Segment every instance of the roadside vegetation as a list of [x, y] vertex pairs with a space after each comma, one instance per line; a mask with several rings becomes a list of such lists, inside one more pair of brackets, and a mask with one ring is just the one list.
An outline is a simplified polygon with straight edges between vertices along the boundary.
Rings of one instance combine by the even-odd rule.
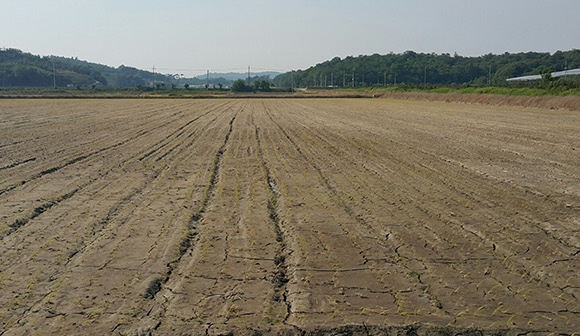
[[546, 81], [525, 82], [514, 84], [497, 85], [493, 86], [467, 85], [415, 85], [411, 84], [391, 85], [385, 87], [376, 85], [356, 88], [336, 88], [337, 91], [346, 92], [353, 92], [374, 94], [381, 93], [420, 92], [447, 94], [483, 94], [504, 95], [527, 96], [559, 96], [580, 95], [580, 78], [568, 78]]

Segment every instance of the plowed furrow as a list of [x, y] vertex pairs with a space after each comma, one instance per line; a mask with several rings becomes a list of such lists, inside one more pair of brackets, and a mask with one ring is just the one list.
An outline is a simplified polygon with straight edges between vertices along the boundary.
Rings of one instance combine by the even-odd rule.
[[[440, 197], [449, 193], [446, 188], [440, 193], [435, 192], [436, 188], [442, 188], [439, 184], [432, 182], [433, 174], [431, 169], [425, 170], [420, 166], [407, 164], [398, 157], [394, 157], [387, 152], [387, 153], [381, 153], [384, 157], [374, 159], [373, 163], [383, 161], [386, 154], [388, 159], [409, 165], [409, 169], [404, 169], [403, 172], [419, 172], [408, 177], [406, 181], [413, 181], [412, 183], [404, 182], [397, 185], [390, 185], [388, 190], [370, 192], [371, 198], [375, 195], [387, 195], [387, 193], [397, 192], [407, 189], [407, 194], [393, 195], [395, 197], [384, 198], [380, 198], [379, 202], [385, 202], [390, 205], [392, 201], [408, 198], [408, 194], [415, 196], [407, 202], [403, 203], [403, 207], [398, 207], [407, 218], [394, 219], [398, 221], [402, 220], [409, 232], [401, 232], [398, 225], [393, 227], [398, 233], [399, 238], [403, 237], [407, 241], [407, 245], [413, 249], [405, 252], [405, 255], [427, 255], [432, 254], [435, 260], [439, 259], [443, 260], [450, 257], [459, 261], [453, 263], [455, 269], [459, 268], [462, 273], [469, 274], [469, 266], [465, 267], [461, 265], [467, 265], [471, 263], [469, 260], [473, 258], [477, 259], [483, 257], [483, 260], [492, 260], [496, 258], [504, 259], [505, 255], [500, 254], [497, 257], [490, 248], [488, 252], [480, 256], [479, 253], [473, 253], [468, 246], [477, 246], [498, 248], [488, 240], [482, 245], [481, 239], [486, 238], [478, 230], [474, 231], [474, 225], [470, 223], [469, 225], [457, 219], [469, 215], [469, 210], [465, 215], [463, 212], [446, 214], [441, 218], [441, 213], [439, 208], [430, 208], [429, 204], [432, 203], [434, 193], [438, 199], [446, 200], [450, 196]], [[353, 167], [357, 165], [357, 160], [353, 159], [348, 166], [342, 167], [334, 163], [339, 162], [345, 162], [345, 158], [349, 158], [351, 153], [361, 153], [361, 149], [368, 152], [365, 148], [358, 149], [357, 144], [351, 143], [345, 144], [341, 144], [341, 139], [332, 134], [327, 133], [329, 128], [317, 129], [316, 133], [312, 133], [313, 138], [320, 140], [304, 139], [304, 143], [310, 143], [322, 140], [325, 144], [324, 148], [335, 148], [328, 153], [337, 153], [336, 157], [328, 159], [324, 157], [327, 152], [318, 150], [312, 154], [311, 158], [315, 158], [323, 165], [327, 166], [319, 169], [322, 171], [335, 171], [344, 172], [344, 178], [339, 181], [355, 181], [359, 180], [357, 175], [349, 172], [349, 166]], [[333, 186], [336, 191], [339, 188], [346, 193], [357, 192], [354, 190], [366, 190], [367, 192], [361, 195], [359, 199], [365, 203], [364, 200], [369, 198], [368, 190], [376, 189], [381, 186], [385, 185], [384, 182], [377, 183], [368, 181], [362, 185], [364, 188], [352, 186], [353, 187], [337, 187], [334, 183], [325, 182], [324, 184]], [[527, 268], [522, 267], [521, 272], [513, 268], [517, 263], [506, 267], [505, 263], [497, 262], [502, 268], [506, 268], [507, 272], [504, 276], [505, 279], [512, 277], [517, 277], [521, 276], [529, 278], [530, 273], [522, 270]], [[433, 158], [426, 157], [421, 150], [418, 158], [409, 157], [411, 162], [430, 162]], [[388, 180], [388, 184], [393, 182], [388, 173], [392, 175], [393, 169], [389, 169], [381, 180]], [[433, 249], [433, 247], [425, 249], [425, 248], [437, 241], [444, 242], [444, 245]], [[458, 239], [464, 240], [469, 239], [473, 243], [462, 243], [459, 251], [457, 244]], [[446, 229], [449, 225], [458, 227], [460, 231], [440, 231]], [[451, 206], [447, 202], [444, 208], [462, 209], [455, 205]], [[413, 223], [424, 225], [424, 234], [416, 230], [422, 227]], [[440, 306], [439, 300], [431, 299], [435, 306]], [[353, 208], [365, 207], [365, 205], [354, 203]], [[563, 292], [557, 291], [552, 294], [554, 298]], [[449, 182], [448, 183], [456, 186], [461, 184], [455, 181]], [[285, 128], [294, 131], [298, 128], [285, 126]], [[458, 199], [466, 195], [461, 194], [452, 197]], [[324, 135], [328, 137], [334, 137], [329, 140], [320, 137]], [[429, 268], [423, 264], [418, 270]], [[422, 240], [417, 240], [417, 234], [424, 238]], [[404, 251], [398, 246], [397, 252], [400, 253]], [[381, 146], [378, 141], [373, 141], [377, 146]], [[458, 278], [457, 283], [466, 282]], [[449, 235], [455, 235], [455, 238], [449, 239]], [[471, 176], [467, 181], [471, 181], [475, 178]], [[455, 252], [454, 255], [449, 256], [449, 252]], [[486, 184], [480, 184], [482, 187], [487, 188]], [[509, 245], [517, 244], [513, 240]], [[513, 294], [520, 295], [521, 290]], [[393, 230], [388, 232], [392, 237]], [[568, 256], [569, 250], [563, 254]], [[471, 300], [475, 304], [479, 300]], [[465, 177], [465, 173], [458, 176]], [[416, 198], [421, 195], [425, 195], [421, 198]], [[302, 124], [305, 119], [300, 119]], [[415, 206], [417, 211], [412, 211]], [[488, 213], [493, 215], [493, 210]], [[448, 296], [453, 293], [447, 292]], [[299, 137], [305, 134], [300, 133]], [[522, 303], [527, 299], [523, 298]], [[430, 195], [425, 191], [430, 191]], [[437, 206], [435, 202], [432, 206]], [[408, 206], [413, 204], [413, 208]], [[469, 208], [474, 208], [474, 204]], [[370, 175], [372, 181], [373, 175]], [[343, 200], [348, 199], [345, 196]], [[365, 178], [369, 178], [368, 174]], [[539, 266], [536, 264], [531, 266]], [[482, 304], [479, 307], [486, 305]], [[346, 212], [353, 212], [349, 210]]]
[[165, 307], [153, 313], [154, 320], [161, 322], [155, 329], [161, 333], [169, 333], [180, 325], [195, 333], [218, 332], [239, 323], [257, 325], [281, 322], [286, 314], [285, 305], [275, 299], [278, 292], [275, 279], [276, 261], [275, 235], [267, 208], [269, 194], [257, 152], [257, 141], [250, 125], [251, 116], [255, 113], [252, 108], [242, 108], [238, 113], [227, 145], [223, 150], [212, 196], [204, 211], [199, 213], [201, 218], [197, 224], [197, 237], [190, 251], [184, 255], [176, 266], [171, 277], [157, 295], [156, 300], [169, 303]]
[[[95, 162], [99, 170], [98, 173], [93, 171], [87, 170], [88, 173], [92, 173], [92, 176], [99, 175], [103, 177], [108, 173], [109, 169], [117, 169], [117, 167], [124, 167], [135, 160], [129, 157], [124, 159], [123, 163], [115, 162], [110, 162], [114, 165], [110, 168], [104, 167], [98, 167], [103, 164], [103, 157], [124, 156], [123, 152], [127, 151], [127, 146], [139, 141], [147, 144], [147, 140], [139, 140], [140, 135], [138, 134], [146, 134], [146, 132], [137, 132], [137, 135], [108, 147], [100, 149], [89, 154], [78, 157], [58, 167], [54, 167], [48, 170], [34, 176], [31, 180], [22, 182], [17, 185], [10, 188], [12, 191], [16, 186], [23, 187], [28, 182], [39, 179], [45, 175], [53, 173], [66, 168], [70, 171], [74, 167], [67, 167], [83, 161], [83, 165], [88, 167], [95, 166]], [[68, 176], [63, 179], [67, 185], [77, 188], [75, 185], [81, 184], [86, 186], [88, 183], [84, 181], [82, 175], [69, 175], [65, 172]], [[27, 186], [27, 189], [31, 196], [35, 194], [31, 193], [35, 188], [41, 191], [46, 188], [46, 183], [38, 181], [36, 186]], [[7, 232], [12, 232], [14, 224], [21, 223], [27, 219], [21, 216], [17, 216], [12, 223], [6, 223], [11, 226], [7, 228]], [[32, 203], [32, 199], [21, 199], [21, 204]], [[32, 207], [35, 209], [42, 206], [42, 204], [36, 204]], [[95, 180], [89, 174], [84, 179]], [[10, 207], [13, 209], [20, 212], [21, 207]], [[55, 183], [49, 180], [49, 187], [54, 188], [50, 185]], [[57, 185], [57, 188], [62, 188], [61, 185]], [[54, 196], [47, 196], [53, 199]], [[9, 211], [5, 212], [8, 216]], [[10, 201], [14, 202], [14, 198]], [[105, 164], [109, 164], [107, 161]]]
[[[361, 301], [357, 302], [357, 297], [362, 291], [370, 294], [374, 303], [383, 300], [383, 304], [372, 307], [379, 310], [388, 302], [393, 303], [394, 299], [393, 293], [382, 285], [369, 267], [365, 252], [358, 243], [359, 239], [353, 231], [349, 231], [346, 227], [357, 221], [341, 203], [333, 192], [325, 192], [324, 189], [331, 189], [332, 182], [315, 166], [311, 163], [301, 150], [284, 131], [282, 127], [277, 127], [273, 118], [266, 113], [265, 117], [275, 130], [264, 143], [275, 144], [270, 150], [270, 155], [276, 158], [276, 174], [282, 176], [279, 181], [284, 203], [283, 219], [293, 243], [289, 270], [292, 275], [289, 285], [289, 298], [292, 304], [292, 323], [304, 319], [330, 318], [340, 320], [348, 316], [348, 312], [360, 309]], [[369, 289], [349, 280], [351, 272], [356, 274]], [[333, 302], [332, 292], [337, 293], [342, 292], [345, 300], [341, 303]], [[333, 284], [329, 291], [319, 292], [324, 284]], [[317, 214], [308, 214], [308, 209], [313, 205]], [[339, 253], [349, 255], [348, 259], [340, 258]], [[307, 298], [314, 292], [321, 294]], [[333, 223], [328, 226], [323, 223]], [[322, 185], [323, 190], [317, 188]]]
[[306, 334], [385, 334], [572, 334], [580, 329], [580, 282], [576, 274], [580, 263], [580, 176], [577, 172], [580, 120], [577, 112], [377, 99], [78, 100], [0, 100], [0, 207], [0, 335], [49, 334], [197, 335]]
[[[92, 240], [85, 236], [84, 241], [90, 242], [88, 244], [74, 245], [67, 245], [70, 252], [62, 253], [68, 257], [66, 263], [70, 271], [64, 271], [56, 272], [57, 275], [71, 273], [87, 267], [87, 263], [91, 264], [90, 259], [90, 255], [99, 250], [103, 253], [103, 248], [100, 242], [111, 239], [111, 233], [126, 226], [131, 226], [131, 216], [134, 214], [136, 207], [144, 201], [143, 194], [147, 195], [157, 188], [161, 190], [169, 190], [162, 181], [171, 175], [164, 164], [153, 170], [148, 176], [149, 181], [135, 189], [124, 187], [131, 193], [124, 197], [105, 214], [103, 218], [90, 227], [94, 237]], [[136, 156], [132, 156], [134, 161], [126, 162], [123, 169], [124, 173], [120, 175], [109, 172], [100, 177], [109, 179], [113, 177], [122, 177], [130, 171], [141, 169]], [[121, 271], [125, 269], [131, 269], [124, 266], [117, 266], [109, 260], [96, 268], [97, 274], [112, 270]], [[121, 246], [136, 246], [130, 242], [130, 236], [126, 238], [122, 238], [122, 232], [127, 230], [122, 230], [113, 235], [119, 238], [116, 245], [112, 246], [114, 249], [121, 250]], [[106, 192], [113, 184], [101, 186], [97, 182], [99, 188], [97, 192]], [[59, 297], [59, 293], [58, 288], [51, 290], [52, 296]], [[47, 304], [47, 300], [41, 298], [39, 305], [45, 307]], [[60, 282], [60, 276], [56, 276], [56, 280]], [[47, 275], [47, 278], [55, 278], [52, 275]], [[164, 266], [167, 262], [160, 260]], [[175, 140], [180, 142], [184, 139], [179, 139]], [[73, 257], [76, 261], [70, 262]], [[187, 151], [179, 151], [182, 153], [187, 153]], [[181, 158], [176, 158], [178, 163]], [[177, 246], [177, 242], [175, 242], [173, 246]], [[146, 293], [145, 287], [142, 293]], [[116, 225], [110, 226], [111, 222]], [[66, 207], [61, 210], [66, 211]], [[75, 241], [71, 239], [71, 244]], [[74, 233], [74, 230], [68, 232]], [[154, 273], [153, 269], [149, 271]], [[165, 240], [164, 236], [161, 241]], [[148, 255], [145, 252], [144, 256]], [[129, 208], [126, 207], [131, 204]], [[129, 234], [133, 231], [132, 229]]]
[[[151, 118], [151, 125], [141, 125], [148, 128], [140, 129], [134, 134], [115, 134], [116, 137], [125, 138], [125, 140], [114, 143], [110, 142], [116, 138], [111, 137], [106, 128], [96, 131], [92, 129], [75, 130], [86, 136], [77, 136], [73, 139], [67, 139], [69, 142], [68, 146], [59, 148], [56, 152], [39, 152], [35, 153], [44, 160], [38, 160], [38, 164], [30, 167], [35, 169], [28, 174], [31, 174], [22, 179], [6, 186], [0, 189], [0, 195], [3, 193], [25, 185], [48, 174], [54, 173], [66, 167], [88, 159], [106, 151], [117, 148], [140, 138], [157, 129], [162, 129], [171, 123], [176, 121], [183, 113], [177, 112], [166, 119], [162, 120], [160, 125], [156, 120], [158, 118]], [[86, 149], [88, 145], [94, 145], [103, 142], [108, 143], [108, 145], [86, 154]], [[50, 165], [54, 160], [58, 158], [58, 163]], [[90, 136], [91, 133], [96, 133], [99, 137]], [[37, 148], [42, 149], [43, 143], [41, 142]], [[53, 126], [58, 130], [58, 125]], [[49, 142], [50, 139], [43, 139]], [[8, 176], [12, 180], [15, 178]], [[35, 142], [39, 140], [35, 138]]]
[[[161, 294], [167, 292], [173, 293], [173, 287], [179, 284], [183, 279], [181, 273], [183, 268], [187, 269], [187, 265], [182, 265], [184, 256], [193, 254], [198, 247], [196, 246], [203, 237], [204, 231], [198, 227], [203, 226], [204, 216], [216, 193], [216, 187], [219, 182], [222, 158], [228, 146], [229, 140], [234, 128], [234, 124], [238, 111], [229, 119], [223, 137], [223, 142], [214, 154], [205, 190], [198, 203], [195, 211], [187, 216], [185, 220], [185, 227], [179, 242], [178, 253], [167, 265], [165, 273], [151, 280], [151, 282], [145, 295], [149, 300], [160, 301], [155, 297], [160, 294], [167, 298], [167, 294]], [[166, 307], [154, 311], [154, 316], [156, 316], [156, 329], [161, 326], [166, 317], [167, 312]]]
[[270, 220], [273, 224], [278, 246], [274, 260], [276, 268], [272, 280], [275, 286], [275, 293], [273, 297], [274, 301], [283, 302], [287, 307], [287, 314], [283, 320], [286, 322], [290, 316], [292, 309], [291, 303], [288, 300], [288, 293], [285, 285], [289, 282], [287, 271], [288, 266], [286, 260], [288, 254], [287, 247], [287, 239], [281, 225], [280, 213], [278, 206], [278, 201], [280, 197], [277, 182], [270, 172], [269, 166], [265, 158], [260, 133], [260, 128], [256, 127], [255, 134], [257, 145], [257, 152], [261, 166], [264, 172], [266, 185], [270, 193], [267, 206]]

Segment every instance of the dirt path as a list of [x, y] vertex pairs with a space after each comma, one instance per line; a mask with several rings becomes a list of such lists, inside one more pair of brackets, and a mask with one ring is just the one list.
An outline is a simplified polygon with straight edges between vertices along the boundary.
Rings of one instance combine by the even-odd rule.
[[572, 334], [580, 329], [580, 172], [580, 113], [568, 111], [382, 99], [148, 100], [77, 100], [1, 100], [0, 110], [0, 335], [49, 334], [222, 334], [347, 332], [372, 335], [387, 331], [421, 335], [446, 335], [453, 332], [480, 330], [485, 334], [527, 332]]

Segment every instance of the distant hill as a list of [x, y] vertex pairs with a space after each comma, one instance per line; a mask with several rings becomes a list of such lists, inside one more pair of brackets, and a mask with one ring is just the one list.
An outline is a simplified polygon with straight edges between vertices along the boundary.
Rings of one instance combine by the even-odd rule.
[[[306, 69], [284, 73], [270, 72], [252, 72], [252, 81], [266, 80], [279, 87], [352, 87], [393, 84], [452, 84], [484, 85], [490, 83], [494, 85], [502, 85], [509, 78], [580, 68], [580, 50], [559, 51], [552, 54], [539, 52], [492, 54], [475, 57], [466, 57], [457, 55], [416, 53], [410, 50], [400, 54], [349, 56], [343, 59], [337, 57]], [[113, 67], [72, 58], [56, 56], [38, 56], [15, 49], [0, 49], [0, 87], [114, 87], [126, 88], [131, 87], [173, 86], [182, 87], [186, 84], [193, 86], [231, 86], [236, 79], [247, 79], [247, 73], [211, 73], [208, 81], [205, 74], [191, 78], [175, 78], [171, 75], [157, 73], [128, 66]]]
[[535, 52], [519, 53], [506, 53], [499, 55], [488, 54], [476, 57], [466, 57], [457, 55], [416, 53], [410, 50], [400, 54], [350, 56], [343, 59], [338, 57], [321, 63], [307, 69], [289, 72], [277, 76], [274, 80], [275, 85], [285, 87], [330, 87], [355, 87], [376, 85], [405, 84], [484, 85], [488, 84], [499, 85], [505, 84], [507, 78], [539, 74], [551, 71], [580, 68], [580, 50], [559, 51], [552, 54]]
[[[153, 84], [154, 76], [152, 72], [141, 70], [123, 65], [116, 68], [80, 60], [76, 58], [68, 58], [57, 56], [39, 56], [30, 54], [17, 49], [0, 49], [0, 86], [5, 87], [51, 87], [55, 85], [59, 87], [74, 86], [84, 87], [91, 86], [134, 87], [140, 85], [145, 86]], [[170, 83], [171, 78], [161, 74], [155, 74], [155, 81]]]
[[[17, 49], [0, 49], [0, 87], [50, 87], [54, 86], [61, 87], [119, 87], [123, 88], [132, 87], [150, 87], [154, 84], [167, 87], [174, 86], [182, 87], [186, 84], [193, 86], [217, 85], [230, 86], [235, 80], [247, 78], [247, 73], [210, 73], [209, 84], [205, 74], [192, 78], [175, 78], [169, 74], [154, 73], [150, 71], [137, 69], [129, 66], [122, 65], [117, 68], [81, 60], [77, 58], [69, 58], [57, 56], [38, 56]], [[257, 72], [252, 74], [252, 80], [271, 80], [280, 73], [276, 72]]]

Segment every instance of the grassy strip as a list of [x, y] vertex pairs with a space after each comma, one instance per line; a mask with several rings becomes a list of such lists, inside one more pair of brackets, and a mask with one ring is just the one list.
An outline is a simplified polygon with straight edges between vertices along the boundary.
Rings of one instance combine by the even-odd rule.
[[555, 83], [544, 85], [492, 86], [440, 85], [410, 85], [406, 84], [386, 86], [376, 86], [340, 88], [318, 88], [298, 90], [294, 92], [278, 92], [234, 93], [228, 90], [184, 89], [173, 89], [144, 91], [133, 88], [100, 88], [96, 89], [50, 88], [0, 88], [0, 98], [281, 98], [326, 97], [370, 97], [393, 93], [409, 93], [468, 94], [487, 94], [513, 96], [580, 96], [580, 87], [574, 86], [559, 85]]
[[373, 94], [378, 95], [386, 93], [415, 92], [449, 94], [492, 94], [501, 95], [524, 96], [566, 96], [575, 95], [580, 96], [580, 88], [569, 89], [564, 87], [524, 87], [492, 86], [481, 87], [465, 86], [426, 86], [398, 85], [397, 86], [383, 87], [340, 88], [335, 90], [343, 92], [355, 92], [361, 94]]

